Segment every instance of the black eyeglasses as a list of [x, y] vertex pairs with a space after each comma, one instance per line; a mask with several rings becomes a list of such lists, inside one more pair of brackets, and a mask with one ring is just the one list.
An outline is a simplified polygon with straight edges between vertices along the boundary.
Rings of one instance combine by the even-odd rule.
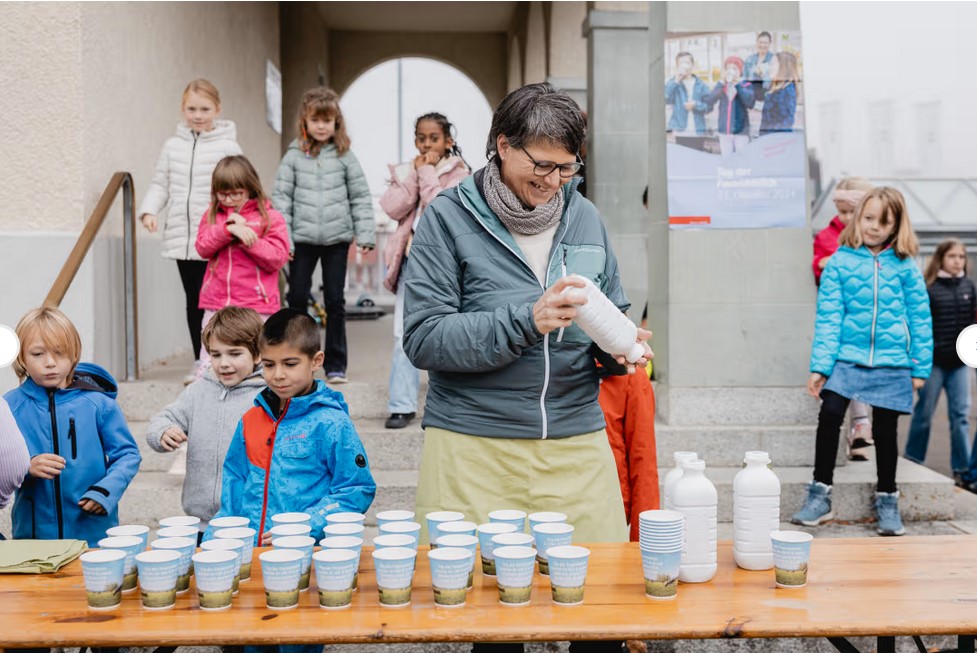
[[545, 177], [551, 174], [554, 170], [559, 169], [559, 174], [561, 178], [569, 178], [574, 176], [585, 164], [579, 160], [572, 163], [560, 164], [549, 161], [536, 161], [531, 154], [522, 147], [518, 148], [523, 151], [534, 165], [534, 174], [539, 177]]

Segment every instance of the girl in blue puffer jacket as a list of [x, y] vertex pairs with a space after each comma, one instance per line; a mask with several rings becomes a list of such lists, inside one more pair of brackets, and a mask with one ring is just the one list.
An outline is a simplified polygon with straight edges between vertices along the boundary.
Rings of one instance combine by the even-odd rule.
[[875, 498], [879, 535], [901, 535], [905, 532], [898, 509], [898, 492], [895, 481], [898, 450], [896, 435], [898, 415], [913, 413], [913, 392], [922, 387], [932, 368], [933, 340], [929, 299], [924, 279], [913, 258], [919, 249], [902, 195], [896, 189], [881, 187], [870, 190], [856, 208], [856, 216], [839, 235], [840, 246], [823, 271], [819, 293], [808, 392], [822, 400], [817, 430], [815, 470], [803, 508], [792, 516], [792, 522], [812, 526], [832, 519], [831, 488], [841, 425], [850, 400], [860, 400], [872, 406], [878, 482]]

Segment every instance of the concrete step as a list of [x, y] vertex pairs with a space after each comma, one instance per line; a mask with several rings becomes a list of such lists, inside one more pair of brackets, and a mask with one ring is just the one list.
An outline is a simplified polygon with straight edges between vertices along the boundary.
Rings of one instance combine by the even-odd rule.
[[[814, 459], [816, 422], [807, 425], [795, 425], [791, 424], [738, 426], [734, 425], [675, 425], [655, 423], [655, 435], [660, 466], [672, 466], [672, 454], [676, 451], [695, 451], [711, 466], [741, 466], [745, 451], [767, 451], [775, 467], [812, 466]], [[836, 461], [839, 466], [848, 463], [842, 443]]]
[[121, 524], [142, 524], [157, 529], [159, 519], [169, 516], [184, 514], [181, 501], [184, 476], [161, 471], [140, 471], [129, 486], [119, 504], [119, 516]]
[[170, 470], [177, 461], [181, 451], [185, 453], [185, 447], [175, 452], [160, 453], [153, 450], [147, 442], [146, 437], [149, 422], [137, 421], [129, 421], [128, 425], [142, 456], [142, 462], [140, 466], [140, 473], [147, 472], [165, 472]]
[[357, 432], [367, 452], [371, 470], [419, 470], [424, 439], [424, 433], [420, 426], [420, 418], [415, 418], [412, 423], [403, 429], [388, 429], [384, 427], [385, 418], [361, 418], [354, 420]]

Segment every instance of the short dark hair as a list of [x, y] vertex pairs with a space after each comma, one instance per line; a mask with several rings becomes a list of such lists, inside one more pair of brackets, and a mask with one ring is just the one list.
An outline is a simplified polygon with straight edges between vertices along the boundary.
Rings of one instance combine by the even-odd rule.
[[681, 51], [676, 55], [675, 60], [677, 64], [679, 59], [683, 57], [687, 57], [691, 59], [694, 65], [695, 60], [693, 54], [687, 51]]
[[766, 31], [760, 31], [756, 37], [758, 41], [761, 38], [765, 37], [770, 41], [772, 42], [772, 37], [770, 32]]
[[524, 86], [507, 95], [495, 110], [486, 147], [486, 158], [492, 159], [496, 154], [498, 136], [503, 135], [513, 147], [519, 148], [539, 142], [547, 142], [560, 147], [573, 154], [578, 154], [586, 140], [587, 128], [581, 109], [569, 95], [556, 89], [552, 84], [544, 82]]
[[286, 308], [280, 310], [267, 319], [263, 327], [259, 341], [259, 349], [263, 350], [267, 347], [286, 343], [312, 358], [320, 351], [320, 336], [318, 324], [309, 314], [298, 309]]

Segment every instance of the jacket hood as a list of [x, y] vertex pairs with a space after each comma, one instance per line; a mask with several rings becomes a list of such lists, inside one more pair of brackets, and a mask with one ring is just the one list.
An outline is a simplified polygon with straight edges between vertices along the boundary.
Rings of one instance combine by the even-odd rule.
[[[295, 397], [289, 400], [287, 414], [289, 418], [300, 417], [308, 413], [325, 408], [336, 410], [341, 410], [348, 415], [349, 410], [342, 394], [330, 388], [321, 380], [316, 380], [314, 390], [309, 394]], [[275, 415], [263, 391], [256, 396], [254, 404], [262, 408], [274, 421]], [[266, 391], [271, 393], [270, 389]]]
[[[103, 367], [94, 363], [79, 363], [67, 388], [57, 390], [61, 393], [80, 392], [100, 392], [114, 399], [118, 393], [119, 386], [114, 377]], [[27, 377], [22, 386], [27, 395], [36, 401], [48, 401], [47, 388], [43, 388], [35, 383], [31, 378]]]
[[[236, 141], [236, 126], [234, 121], [217, 119], [214, 123], [214, 129], [210, 131], [200, 133], [198, 139], [203, 141], [220, 140], [224, 139]], [[184, 140], [193, 141], [193, 133], [189, 126], [185, 123], [181, 122], [177, 127], [177, 135]]]
[[[251, 217], [260, 216], [257, 199], [250, 199], [236, 212], [246, 218]], [[266, 198], [265, 203], [266, 211], [272, 211], [273, 207], [272, 202]], [[217, 214], [227, 216], [228, 212], [223, 206], [219, 206]]]
[[881, 259], [887, 259], [898, 258], [894, 250], [891, 245], [887, 245], [878, 255], [874, 255], [868, 248], [864, 246], [854, 249], [847, 246], [840, 246], [839, 251], [844, 250], [851, 253], [856, 256], [863, 258], [874, 258], [877, 256]]
[[[304, 155], [305, 153], [302, 149], [299, 139], [294, 139], [289, 145], [287, 149], [292, 151], [292, 149], [296, 150]], [[335, 150], [335, 143], [329, 142], [322, 146], [320, 150], [320, 154], [326, 152], [330, 150]]]

